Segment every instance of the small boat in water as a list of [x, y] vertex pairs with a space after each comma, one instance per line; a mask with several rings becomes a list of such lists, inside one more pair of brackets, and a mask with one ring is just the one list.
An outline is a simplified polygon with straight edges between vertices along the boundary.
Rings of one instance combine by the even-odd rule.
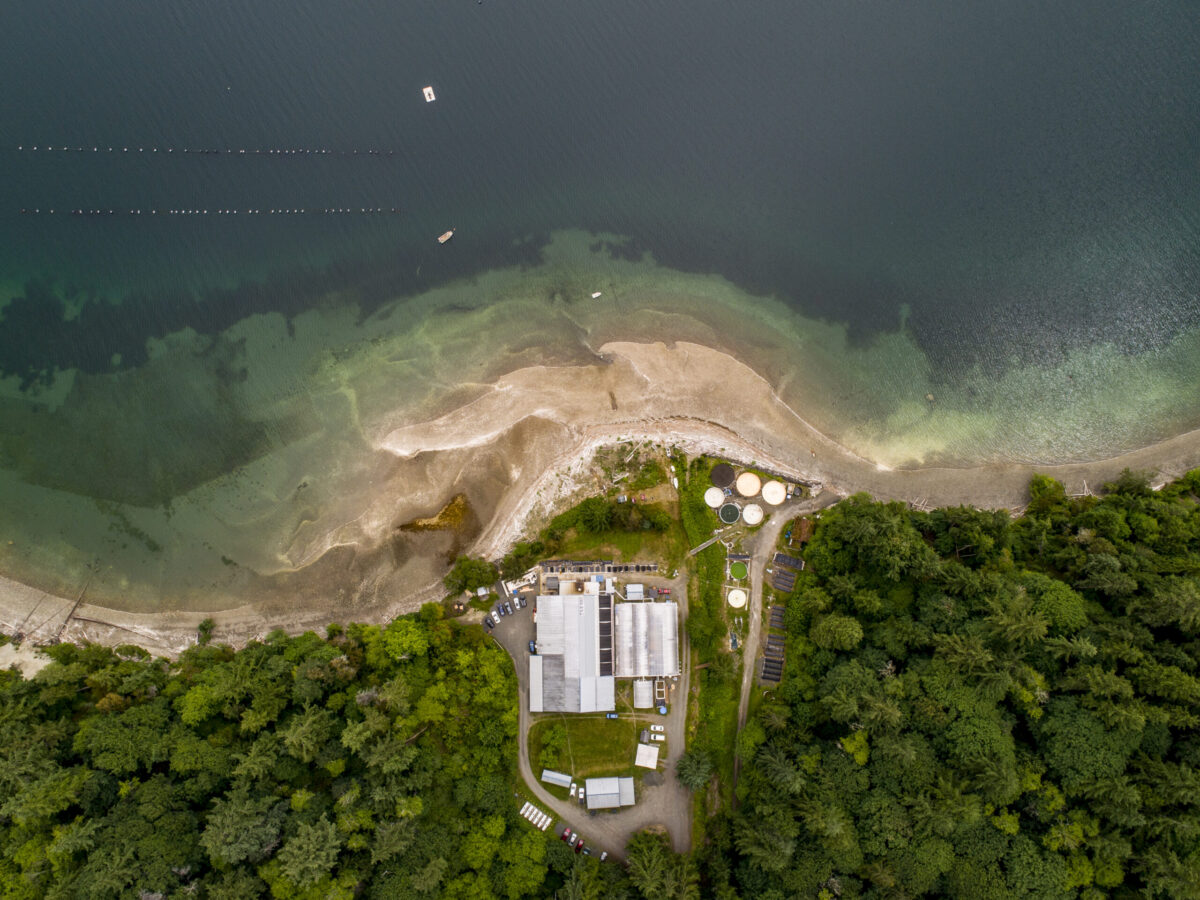
[[452, 238], [454, 234], [454, 229], [450, 229], [442, 234], [437, 239], [440, 244], [444, 244]]
[[433, 102], [436, 98], [434, 91], [432, 86], [425, 86], [423, 89], [423, 94], [426, 102]]

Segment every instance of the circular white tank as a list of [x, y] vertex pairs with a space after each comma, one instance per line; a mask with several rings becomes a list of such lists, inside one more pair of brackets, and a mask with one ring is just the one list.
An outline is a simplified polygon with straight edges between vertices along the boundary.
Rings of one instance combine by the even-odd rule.
[[753, 497], [759, 493], [761, 486], [761, 479], [756, 475], [749, 472], [743, 472], [737, 479], [736, 484], [736, 488], [739, 494], [744, 497]]
[[742, 515], [743, 519], [747, 524], [752, 526], [761, 523], [764, 517], [764, 512], [761, 506], [757, 504], [749, 504], [743, 510]]
[[730, 606], [734, 608], [742, 608], [746, 605], [747, 599], [746, 592], [740, 589], [733, 589], [728, 594], [727, 600]]
[[770, 505], [775, 506], [782, 504], [786, 498], [786, 489], [783, 483], [777, 480], [772, 480], [765, 483], [762, 488], [762, 497], [765, 502]]
[[704, 495], [704, 500], [707, 506], [714, 509], [718, 508], [724, 501], [724, 492], [719, 488], [714, 486], [707, 489]]

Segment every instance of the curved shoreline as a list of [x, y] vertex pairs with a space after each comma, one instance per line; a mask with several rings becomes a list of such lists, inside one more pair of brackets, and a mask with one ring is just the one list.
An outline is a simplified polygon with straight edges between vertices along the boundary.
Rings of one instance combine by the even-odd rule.
[[[1019, 509], [1026, 503], [1028, 479], [1037, 471], [1059, 478], [1071, 494], [1092, 490], [1127, 467], [1152, 472], [1157, 481], [1173, 478], [1200, 464], [1200, 429], [1109, 459], [1057, 465], [989, 464], [967, 468], [933, 467], [890, 469], [862, 458], [816, 430], [784, 403], [764, 377], [725, 353], [698, 344], [611, 342], [599, 348], [609, 362], [592, 366], [529, 366], [500, 377], [488, 392], [431, 421], [393, 428], [372, 441], [377, 450], [397, 460], [450, 458], [447, 492], [468, 476], [468, 461], [487, 460], [492, 469], [507, 467], [507, 484], [468, 551], [493, 558], [570, 498], [589, 487], [589, 462], [597, 447], [620, 441], [649, 441], [696, 454], [720, 455], [845, 495], [863, 490], [878, 498], [931, 506], [968, 504], [982, 507]], [[298, 604], [244, 603], [214, 612], [188, 611], [128, 612], [82, 599], [69, 623], [62, 625], [78, 598], [52, 594], [0, 576], [0, 625], [10, 632], [20, 628], [32, 640], [66, 639], [141, 644], [159, 653], [176, 654], [194, 641], [197, 623], [210, 616], [217, 622], [216, 639], [237, 645], [278, 628], [295, 631], [349, 619], [382, 621], [444, 594], [437, 580], [398, 586], [383, 574], [343, 567], [342, 577], [362, 580], [344, 589], [367, 602], [322, 603], [306, 597]], [[306, 541], [302, 558], [321, 561], [338, 552], [378, 552], [381, 536], [343, 522]], [[404, 496], [386, 496], [371, 502], [400, 504]], [[386, 516], [369, 515], [375, 528], [385, 528]], [[310, 567], [298, 567], [292, 578], [311, 573]], [[370, 510], [361, 510], [347, 521], [362, 520]], [[387, 490], [400, 491], [404, 485], [392, 482]]]

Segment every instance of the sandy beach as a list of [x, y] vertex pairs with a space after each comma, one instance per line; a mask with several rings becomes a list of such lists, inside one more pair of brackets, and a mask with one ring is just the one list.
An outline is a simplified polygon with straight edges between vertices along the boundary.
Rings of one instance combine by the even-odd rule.
[[1057, 466], [998, 464], [966, 468], [920, 467], [893, 470], [857, 455], [819, 432], [781, 401], [766, 379], [725, 352], [695, 343], [641, 343], [625, 341], [602, 344], [597, 361], [589, 365], [524, 366], [496, 379], [458, 407], [436, 417], [368, 434], [379, 463], [369, 488], [342, 512], [342, 519], [299, 530], [279, 555], [295, 565], [244, 574], [236, 589], [217, 590], [211, 604], [196, 611], [126, 612], [90, 591], [43, 590], [15, 578], [0, 579], [0, 625], [10, 634], [19, 630], [35, 642], [60, 639], [139, 644], [164, 655], [177, 653], [195, 640], [196, 626], [208, 615], [217, 622], [216, 639], [238, 645], [280, 627], [292, 633], [336, 621], [383, 621], [442, 595], [437, 564], [399, 566], [395, 540], [396, 523], [433, 512], [457, 493], [469, 497], [479, 523], [464, 551], [494, 558], [574, 497], [597, 487], [590, 465], [596, 447], [617, 442], [648, 441], [694, 454], [711, 454], [756, 466], [845, 495], [859, 491], [924, 506], [968, 504], [1017, 510], [1026, 503], [1029, 476], [1042, 471], [1062, 480], [1071, 494], [1095, 490], [1126, 467], [1150, 472], [1159, 481], [1175, 477], [1200, 464], [1200, 432], [1193, 432], [1111, 459]]

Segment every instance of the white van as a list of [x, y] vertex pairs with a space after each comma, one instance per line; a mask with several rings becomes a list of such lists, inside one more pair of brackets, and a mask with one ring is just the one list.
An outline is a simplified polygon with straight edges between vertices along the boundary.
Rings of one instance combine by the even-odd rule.
[[664, 734], [654, 733], [649, 736], [651, 741], [660, 742], [665, 742], [666, 738]]

